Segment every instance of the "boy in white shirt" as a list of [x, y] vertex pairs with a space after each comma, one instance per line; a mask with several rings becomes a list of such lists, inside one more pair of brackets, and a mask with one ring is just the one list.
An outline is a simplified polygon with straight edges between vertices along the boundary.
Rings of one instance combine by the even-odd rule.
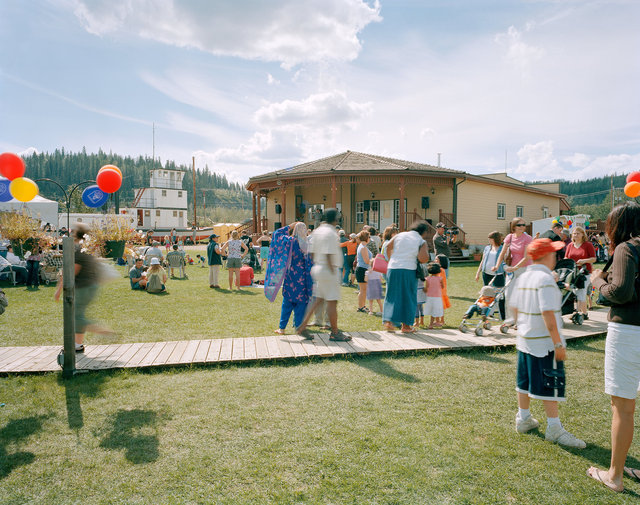
[[533, 240], [527, 247], [527, 255], [534, 261], [517, 281], [513, 296], [508, 299], [517, 323], [518, 330], [516, 344], [518, 355], [517, 377], [518, 411], [516, 418], [516, 432], [525, 433], [539, 426], [539, 422], [530, 415], [529, 407], [531, 398], [542, 400], [547, 418], [547, 427], [545, 439], [568, 447], [585, 448], [587, 444], [564, 429], [559, 419], [558, 402], [565, 401], [564, 362], [566, 358], [566, 349], [565, 342], [559, 330], [562, 326], [561, 315], [561, 293], [551, 272], [556, 263], [556, 252], [564, 246], [563, 242], [544, 238]]

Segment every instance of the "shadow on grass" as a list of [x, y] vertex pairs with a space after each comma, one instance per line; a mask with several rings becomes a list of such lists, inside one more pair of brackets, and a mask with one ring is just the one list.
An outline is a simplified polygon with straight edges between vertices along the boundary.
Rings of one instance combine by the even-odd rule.
[[84, 422], [80, 399], [82, 395], [90, 397], [95, 397], [100, 391], [103, 384], [113, 372], [105, 371], [105, 373], [89, 374], [78, 375], [69, 379], [63, 379], [61, 373], [58, 377], [58, 381], [65, 389], [65, 395], [68, 423], [69, 428], [77, 430], [84, 426]]
[[235, 293], [241, 295], [247, 295], [254, 296], [258, 294], [258, 293], [254, 291], [250, 291], [246, 289], [238, 289], [240, 290], [236, 290]]
[[50, 416], [33, 416], [9, 421], [0, 431], [0, 479], [6, 478], [15, 468], [29, 464], [35, 460], [35, 454], [25, 451], [20, 451], [9, 453], [7, 448], [11, 444], [18, 444], [23, 440], [34, 434], [42, 429], [42, 422]]
[[[135, 464], [143, 464], [156, 461], [159, 456], [159, 442], [156, 431], [158, 416], [156, 412], [152, 410], [133, 409], [135, 410], [120, 410], [108, 421], [112, 424], [109, 434], [101, 440], [100, 447], [112, 450], [124, 449], [126, 459]], [[143, 433], [144, 428], [151, 428], [155, 434]]]
[[360, 366], [380, 375], [381, 375], [404, 382], [413, 383], [420, 383], [421, 381], [415, 376], [401, 372], [396, 369], [386, 360], [379, 357], [369, 357], [363, 358], [361, 357], [352, 361], [356, 365]]
[[463, 352], [459, 353], [460, 356], [471, 359], [479, 361], [491, 362], [496, 363], [510, 363], [510, 360], [500, 357], [495, 355], [495, 352], [491, 352], [488, 348], [486, 352], [474, 352], [475, 350], [468, 352]]
[[591, 352], [604, 354], [604, 349], [598, 349], [594, 347], [588, 345], [588, 343], [583, 340], [569, 340], [568, 344], [572, 350], [575, 350]]
[[453, 296], [450, 295], [449, 298], [452, 299], [466, 301], [473, 303], [475, 303], [476, 299], [476, 298], [465, 297]]

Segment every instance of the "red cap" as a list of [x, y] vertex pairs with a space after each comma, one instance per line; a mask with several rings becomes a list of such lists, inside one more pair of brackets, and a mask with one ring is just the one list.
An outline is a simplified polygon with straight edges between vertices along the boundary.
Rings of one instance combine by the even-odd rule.
[[563, 241], [553, 241], [548, 238], [540, 238], [538, 239], [534, 239], [527, 247], [527, 254], [532, 260], [536, 261], [541, 258], [550, 253], [560, 251], [565, 245]]

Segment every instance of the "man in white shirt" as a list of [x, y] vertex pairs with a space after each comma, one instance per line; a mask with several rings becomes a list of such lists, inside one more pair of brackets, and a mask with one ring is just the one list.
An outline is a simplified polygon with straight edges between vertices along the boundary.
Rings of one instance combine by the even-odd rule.
[[547, 418], [546, 440], [569, 447], [582, 449], [586, 447], [586, 443], [565, 430], [559, 419], [559, 401], [566, 401], [565, 390], [564, 361], [566, 357], [566, 349], [565, 342], [560, 332], [562, 326], [561, 315], [562, 296], [551, 271], [556, 265], [556, 252], [564, 247], [564, 242], [541, 238], [532, 241], [527, 247], [527, 255], [533, 262], [518, 279], [512, 295], [508, 300], [517, 323], [518, 331], [516, 342], [516, 348], [518, 352], [517, 373], [518, 413], [516, 417], [516, 432], [525, 433], [538, 427], [540, 423], [530, 415], [529, 407], [531, 398], [542, 400]]
[[351, 336], [345, 334], [338, 329], [337, 320], [337, 304], [341, 294], [340, 279], [341, 269], [344, 261], [336, 226], [338, 219], [338, 209], [327, 209], [323, 215], [322, 223], [313, 232], [309, 250], [312, 255], [314, 265], [310, 271], [314, 282], [313, 290], [314, 300], [308, 307], [303, 321], [297, 329], [297, 333], [307, 339], [314, 338], [306, 328], [309, 321], [318, 306], [326, 301], [326, 308], [331, 328], [330, 340], [343, 341], [351, 340]]
[[20, 258], [16, 256], [13, 252], [13, 248], [10, 244], [7, 248], [7, 252], [6, 259], [13, 265], [20, 265], [21, 267], [21, 262]]

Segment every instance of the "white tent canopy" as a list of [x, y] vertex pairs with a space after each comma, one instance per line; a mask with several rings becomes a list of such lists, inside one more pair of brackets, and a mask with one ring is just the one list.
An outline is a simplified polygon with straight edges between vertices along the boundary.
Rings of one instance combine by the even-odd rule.
[[58, 202], [47, 199], [37, 195], [29, 202], [23, 202], [13, 199], [7, 202], [0, 202], [0, 211], [20, 211], [24, 208], [30, 216], [35, 219], [39, 219], [43, 225], [49, 223], [53, 226], [57, 226], [58, 222]]

